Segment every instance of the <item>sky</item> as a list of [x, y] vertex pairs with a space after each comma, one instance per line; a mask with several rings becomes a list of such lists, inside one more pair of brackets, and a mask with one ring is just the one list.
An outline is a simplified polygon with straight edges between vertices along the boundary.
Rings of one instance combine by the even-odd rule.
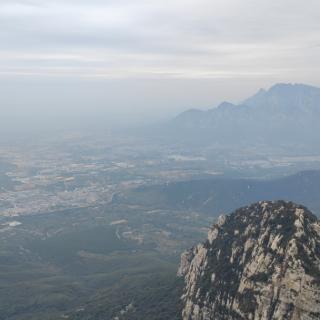
[[320, 0], [160, 0], [0, 0], [0, 111], [4, 119], [35, 117], [53, 119], [61, 117], [104, 116], [110, 119], [124, 119], [131, 120], [165, 118], [189, 108], [199, 108], [204, 109], [216, 106], [221, 101], [239, 102], [249, 96], [262, 87], [268, 87], [278, 82], [305, 83], [320, 86]]

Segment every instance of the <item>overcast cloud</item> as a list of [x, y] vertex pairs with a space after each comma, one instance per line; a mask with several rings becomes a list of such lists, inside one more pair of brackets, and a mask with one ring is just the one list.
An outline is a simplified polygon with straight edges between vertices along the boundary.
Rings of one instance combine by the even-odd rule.
[[[222, 99], [239, 99], [254, 91], [260, 86], [267, 86], [279, 81], [294, 82], [306, 82], [320, 86], [320, 0], [182, 0], [165, 0], [161, 1], [145, 0], [0, 0], [0, 82], [7, 84], [0, 100], [2, 109], [14, 105], [18, 111], [26, 100], [31, 105], [45, 108], [45, 101], [50, 99], [50, 86], [68, 84], [70, 88], [57, 104], [63, 105], [64, 97], [71, 103], [81, 103], [86, 93], [88, 98], [97, 95], [96, 87], [101, 87], [100, 100], [96, 100], [96, 105], [107, 109], [118, 108], [126, 110], [127, 99], [117, 99], [118, 93], [127, 94], [135, 109], [147, 110], [152, 105], [158, 108], [170, 108], [176, 110], [197, 105], [198, 100], [199, 108]], [[21, 93], [21, 100], [13, 94], [27, 85], [31, 86], [28, 96]], [[37, 97], [37, 86], [41, 87], [47, 82], [47, 93], [45, 97], [39, 92]], [[82, 92], [78, 101], [75, 96], [83, 84], [87, 83], [87, 93]], [[129, 88], [133, 85], [139, 87], [134, 94]], [[48, 102], [52, 109], [60, 108]], [[147, 89], [146, 100], [142, 97]], [[197, 83], [205, 89], [197, 88]], [[151, 90], [149, 81], [153, 82]]]

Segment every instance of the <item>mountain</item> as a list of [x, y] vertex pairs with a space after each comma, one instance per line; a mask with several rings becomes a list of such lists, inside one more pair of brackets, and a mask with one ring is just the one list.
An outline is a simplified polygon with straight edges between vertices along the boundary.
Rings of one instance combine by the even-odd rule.
[[243, 104], [250, 107], [261, 108], [265, 108], [268, 110], [272, 109], [275, 111], [287, 113], [292, 112], [319, 112], [320, 104], [320, 90], [319, 88], [302, 84], [276, 84], [267, 91], [261, 88], [258, 93], [252, 97], [244, 101]]
[[155, 207], [202, 212], [211, 216], [217, 215], [222, 212], [229, 212], [241, 206], [244, 206], [262, 199], [275, 200], [280, 199], [289, 200], [301, 203], [311, 208], [316, 214], [320, 214], [320, 200], [319, 196], [320, 188], [320, 170], [311, 170], [297, 173], [297, 174], [276, 179], [268, 180], [240, 179], [233, 179], [221, 177], [210, 179], [184, 181], [152, 186], [146, 186], [127, 191], [114, 197], [114, 202], [126, 203], [134, 205], [146, 205]]
[[245, 100], [240, 104], [236, 105], [226, 102], [224, 102], [217, 107], [205, 111], [197, 110], [188, 110], [177, 116], [171, 124], [173, 133], [176, 133], [182, 137], [204, 140], [211, 143], [234, 144], [238, 145], [250, 143], [255, 143], [273, 145], [282, 145], [288, 143], [306, 145], [310, 147], [316, 146], [319, 150], [320, 134], [320, 88], [301, 84], [276, 84], [268, 90], [261, 89], [257, 94]]
[[293, 320], [304, 319], [315, 320], [320, 318], [320, 223], [314, 215], [304, 207], [290, 202], [277, 201], [275, 202], [260, 202], [237, 210], [228, 216], [222, 216], [209, 232], [207, 241], [182, 254], [180, 268], [178, 274], [184, 277], [185, 283], [183, 298], [183, 320], [246, 320], [250, 319], [259, 320]]

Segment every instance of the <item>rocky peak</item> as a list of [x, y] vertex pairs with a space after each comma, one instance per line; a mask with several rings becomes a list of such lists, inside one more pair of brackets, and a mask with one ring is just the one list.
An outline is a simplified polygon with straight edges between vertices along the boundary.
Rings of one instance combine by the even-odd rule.
[[237, 106], [229, 102], [225, 101], [221, 103], [217, 106], [217, 109], [232, 109], [237, 108]]
[[193, 248], [182, 255], [180, 268], [178, 274], [185, 277], [185, 289], [182, 298], [184, 304], [183, 313], [183, 319], [205, 320], [214, 319], [238, 320], [303, 319], [320, 319], [320, 224], [316, 217], [304, 207], [290, 202], [278, 201], [274, 202], [261, 202], [239, 209], [227, 216], [221, 216], [209, 232], [207, 241]]

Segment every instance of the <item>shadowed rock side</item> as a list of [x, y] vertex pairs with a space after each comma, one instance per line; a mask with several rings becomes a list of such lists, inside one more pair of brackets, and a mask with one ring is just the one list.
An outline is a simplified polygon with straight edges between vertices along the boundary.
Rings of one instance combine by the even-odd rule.
[[209, 232], [206, 242], [195, 247], [182, 255], [180, 268], [178, 274], [185, 277], [185, 286], [182, 298], [184, 306], [182, 315], [185, 320], [225, 319], [230, 320], [255, 320], [288, 319], [292, 320], [305, 319], [320, 319], [320, 224], [316, 217], [304, 207], [288, 202], [279, 201], [275, 202], [261, 202], [237, 210], [229, 216], [221, 216]]

